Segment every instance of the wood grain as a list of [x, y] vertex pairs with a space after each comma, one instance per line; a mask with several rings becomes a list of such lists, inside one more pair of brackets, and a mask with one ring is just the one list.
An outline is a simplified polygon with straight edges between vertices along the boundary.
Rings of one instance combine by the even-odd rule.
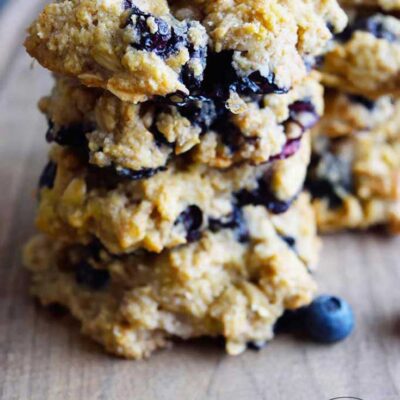
[[[45, 162], [46, 146], [44, 142], [45, 120], [36, 110], [36, 102], [51, 86], [49, 75], [38, 67], [31, 69], [31, 61], [20, 46], [23, 33], [22, 27], [38, 7], [39, 1], [14, 0], [5, 5], [5, 14], [0, 15], [0, 35], [2, 42], [0, 49], [0, 247], [0, 399], [44, 400], [49, 399], [120, 399], [261, 400], [273, 399], [324, 400], [340, 396], [356, 396], [366, 400], [392, 400], [400, 398], [400, 240], [372, 234], [346, 234], [326, 239], [321, 265], [317, 275], [322, 291], [345, 296], [353, 305], [357, 318], [357, 327], [353, 336], [343, 343], [332, 346], [322, 346], [285, 336], [279, 337], [260, 353], [250, 352], [235, 358], [226, 356], [215, 344], [204, 341], [177, 344], [173, 349], [160, 352], [146, 362], [124, 361], [107, 356], [95, 344], [80, 336], [78, 326], [66, 316], [57, 317], [36, 306], [28, 294], [28, 276], [21, 266], [20, 249], [33, 230], [32, 224], [35, 206], [33, 194], [39, 173]], [[4, 26], [12, 27], [8, 33]]]

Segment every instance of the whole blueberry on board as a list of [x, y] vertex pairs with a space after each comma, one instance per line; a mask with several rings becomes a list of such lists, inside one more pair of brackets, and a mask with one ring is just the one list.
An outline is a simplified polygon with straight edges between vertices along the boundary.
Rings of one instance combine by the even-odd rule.
[[317, 341], [325, 343], [333, 343], [344, 339], [352, 333], [354, 326], [354, 317], [353, 312], [349, 304], [344, 300], [338, 297], [325, 295], [323, 295], [316, 298], [309, 306], [304, 309], [304, 327], [311, 338]]

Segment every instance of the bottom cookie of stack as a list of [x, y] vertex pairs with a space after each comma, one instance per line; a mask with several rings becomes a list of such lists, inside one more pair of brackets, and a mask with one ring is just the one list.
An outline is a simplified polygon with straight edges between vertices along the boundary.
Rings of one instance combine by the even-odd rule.
[[154, 350], [167, 346], [173, 338], [186, 339], [205, 336], [224, 337], [228, 354], [238, 354], [245, 350], [249, 342], [261, 345], [272, 338], [274, 325], [285, 309], [295, 309], [311, 302], [316, 287], [310, 271], [316, 261], [319, 245], [316, 235], [314, 216], [307, 195], [302, 194], [285, 214], [273, 215], [265, 207], [249, 205], [243, 208], [243, 217], [247, 232], [246, 239], [239, 240], [234, 231], [228, 228], [216, 232], [206, 231], [199, 241], [155, 254], [140, 250], [130, 254], [112, 255], [96, 241], [90, 245], [67, 243], [41, 235], [33, 238], [25, 250], [25, 262], [33, 273], [32, 293], [44, 304], [60, 304], [67, 307], [81, 323], [83, 332], [102, 344], [108, 351], [121, 356], [138, 359], [149, 356]]
[[393, 233], [400, 233], [400, 101], [384, 96], [374, 101], [366, 98], [332, 91], [328, 93], [326, 100], [326, 113], [319, 125], [315, 128], [313, 144], [313, 160], [308, 174], [307, 185], [314, 198], [313, 203], [316, 212], [319, 229], [324, 232], [331, 232], [343, 229], [364, 229], [376, 226], [383, 226]]

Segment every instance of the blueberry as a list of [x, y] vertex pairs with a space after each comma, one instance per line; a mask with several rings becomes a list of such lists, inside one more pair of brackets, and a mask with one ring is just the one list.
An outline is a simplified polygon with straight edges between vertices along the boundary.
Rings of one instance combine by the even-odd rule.
[[239, 207], [235, 207], [232, 213], [220, 219], [216, 219], [212, 218], [209, 219], [209, 227], [212, 232], [217, 232], [222, 229], [230, 229], [234, 230], [236, 238], [240, 243], [246, 243], [249, 239], [249, 234], [246, 223], [244, 219], [243, 212]]
[[354, 319], [353, 312], [349, 304], [343, 299], [333, 296], [324, 295], [317, 298], [305, 309], [304, 316], [304, 326], [310, 337], [319, 342], [330, 343], [336, 342], [344, 339], [351, 334], [354, 327]]
[[319, 118], [314, 105], [308, 98], [304, 100], [296, 101], [289, 106], [289, 118], [287, 122], [293, 122], [300, 126], [303, 132], [311, 128], [318, 122]]
[[306, 187], [310, 192], [313, 198], [326, 198], [328, 201], [329, 208], [334, 209], [341, 207], [343, 204], [343, 198], [338, 195], [335, 188], [329, 180], [323, 179], [314, 180], [312, 179], [307, 179], [306, 183]]
[[201, 235], [201, 231], [200, 230], [202, 226], [203, 222], [203, 212], [197, 205], [192, 205], [188, 207], [180, 214], [175, 222], [175, 226], [176, 225], [182, 224], [187, 232], [187, 241], [192, 242], [200, 239]]
[[184, 65], [181, 72], [181, 80], [184, 84], [189, 90], [191, 92], [200, 91], [201, 87], [204, 77], [204, 73], [205, 67], [206, 69], [208, 51], [207, 47], [203, 47], [201, 46], [195, 49], [193, 45], [189, 44], [188, 48], [190, 61], [196, 60], [197, 63], [201, 65], [201, 71], [203, 71], [201, 74], [195, 74], [193, 70], [190, 66], [189, 62]]
[[248, 342], [247, 344], [247, 348], [250, 350], [257, 352], [261, 351], [264, 348], [268, 345], [268, 342], [264, 342], [266, 341], [262, 342]]
[[117, 176], [131, 180], [135, 181], [137, 180], [148, 179], [160, 172], [164, 171], [168, 168], [164, 167], [152, 168], [146, 168], [139, 170], [134, 170], [126, 168], [118, 167], [111, 167], [115, 172]]
[[232, 154], [238, 151], [243, 143], [245, 139], [240, 129], [233, 123], [229, 120], [227, 115], [223, 117], [218, 118], [212, 126], [211, 129], [217, 133], [222, 143], [229, 151]]
[[132, 0], [123, 0], [122, 2], [123, 8], [124, 10], [128, 10], [128, 9], [132, 8]]
[[244, 189], [240, 191], [235, 193], [235, 197], [239, 206], [242, 207], [248, 205], [261, 205], [267, 208], [271, 212], [275, 214], [280, 214], [286, 212], [289, 208], [292, 202], [293, 201], [286, 201], [280, 200], [275, 196], [270, 187], [267, 173], [266, 176], [262, 176], [258, 181], [258, 187], [251, 191]]
[[255, 95], [276, 93], [278, 94], [287, 93], [288, 89], [279, 87], [275, 82], [275, 77], [272, 73], [267, 76], [262, 75], [259, 71], [255, 71], [246, 76], [241, 76], [236, 70], [233, 65], [233, 51], [223, 51], [219, 53], [210, 53], [207, 58], [207, 63], [204, 75], [204, 81], [202, 87], [202, 95], [206, 97], [225, 100], [229, 97], [230, 90], [242, 95], [251, 96]]
[[207, 131], [210, 127], [217, 117], [217, 113], [216, 106], [214, 102], [210, 100], [206, 100], [202, 101], [196, 101], [190, 102], [186, 104], [179, 108], [179, 112], [182, 116], [186, 118], [194, 125], [200, 127], [203, 133]]
[[[156, 54], [166, 58], [178, 50], [178, 48], [184, 43], [184, 36], [178, 36], [173, 38], [174, 33], [168, 23], [161, 18], [155, 17], [148, 13], [143, 12], [135, 6], [132, 6], [130, 17], [127, 25], [133, 24], [132, 19], [134, 17], [134, 21], [135, 39], [132, 45], [135, 49], [154, 52]], [[151, 20], [152, 24], [148, 24]]]
[[328, 199], [330, 208], [336, 208], [342, 206], [343, 202], [343, 193], [353, 193], [353, 181], [352, 177], [351, 166], [349, 162], [334, 154], [334, 146], [335, 142], [329, 143], [323, 146], [329, 146], [322, 150], [321, 154], [314, 153], [306, 180], [306, 187], [310, 192], [314, 198], [324, 198]]
[[270, 161], [277, 160], [283, 160], [288, 158], [292, 156], [300, 149], [301, 143], [301, 138], [297, 139], [292, 139], [287, 141], [284, 146], [281, 152], [281, 153], [270, 158]]
[[374, 100], [372, 100], [360, 95], [352, 95], [348, 94], [347, 96], [349, 99], [351, 101], [362, 105], [370, 111], [372, 111], [374, 108], [376, 104]]
[[274, 332], [278, 334], [279, 333], [291, 333], [302, 332], [304, 328], [304, 320], [305, 308], [300, 308], [296, 310], [286, 310], [283, 314], [277, 321], [274, 327]]
[[294, 248], [296, 245], [296, 239], [294, 237], [290, 236], [281, 236], [282, 240], [286, 242], [289, 247]]
[[54, 185], [55, 178], [57, 173], [57, 164], [52, 161], [50, 161], [45, 167], [40, 177], [39, 182], [39, 188], [43, 188], [46, 187], [50, 189], [52, 189]]
[[83, 148], [87, 148], [88, 143], [87, 142], [86, 133], [92, 131], [96, 128], [89, 124], [72, 124], [68, 126], [62, 126], [55, 130], [54, 124], [49, 120], [48, 122], [49, 126], [48, 130], [46, 134], [46, 140], [49, 142], [55, 142], [62, 146], [67, 146]]
[[101, 290], [106, 288], [109, 283], [110, 279], [110, 273], [106, 270], [98, 269], [94, 268], [88, 263], [83, 261], [76, 266], [75, 275], [75, 279], [78, 284], [85, 286], [93, 290]]
[[360, 16], [353, 21], [344, 31], [337, 35], [336, 34], [336, 39], [342, 42], [345, 42], [351, 39], [355, 31], [364, 31], [370, 33], [379, 39], [384, 39], [389, 42], [393, 42], [398, 40], [396, 34], [390, 31], [382, 20], [382, 16], [380, 14], [366, 17], [364, 16]]

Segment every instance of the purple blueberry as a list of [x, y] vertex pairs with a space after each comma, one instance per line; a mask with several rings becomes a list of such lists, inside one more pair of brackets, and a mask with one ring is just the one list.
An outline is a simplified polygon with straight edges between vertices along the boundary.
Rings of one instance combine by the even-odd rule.
[[283, 160], [288, 158], [292, 156], [300, 149], [301, 145], [301, 137], [300, 139], [296, 139], [288, 140], [285, 144], [281, 153], [277, 155], [270, 158], [270, 161], [279, 160]]
[[307, 100], [302, 100], [292, 103], [289, 107], [289, 118], [287, 122], [292, 122], [297, 124], [301, 128], [303, 132], [311, 128], [318, 122], [319, 118], [314, 105], [310, 100], [306, 99]]

